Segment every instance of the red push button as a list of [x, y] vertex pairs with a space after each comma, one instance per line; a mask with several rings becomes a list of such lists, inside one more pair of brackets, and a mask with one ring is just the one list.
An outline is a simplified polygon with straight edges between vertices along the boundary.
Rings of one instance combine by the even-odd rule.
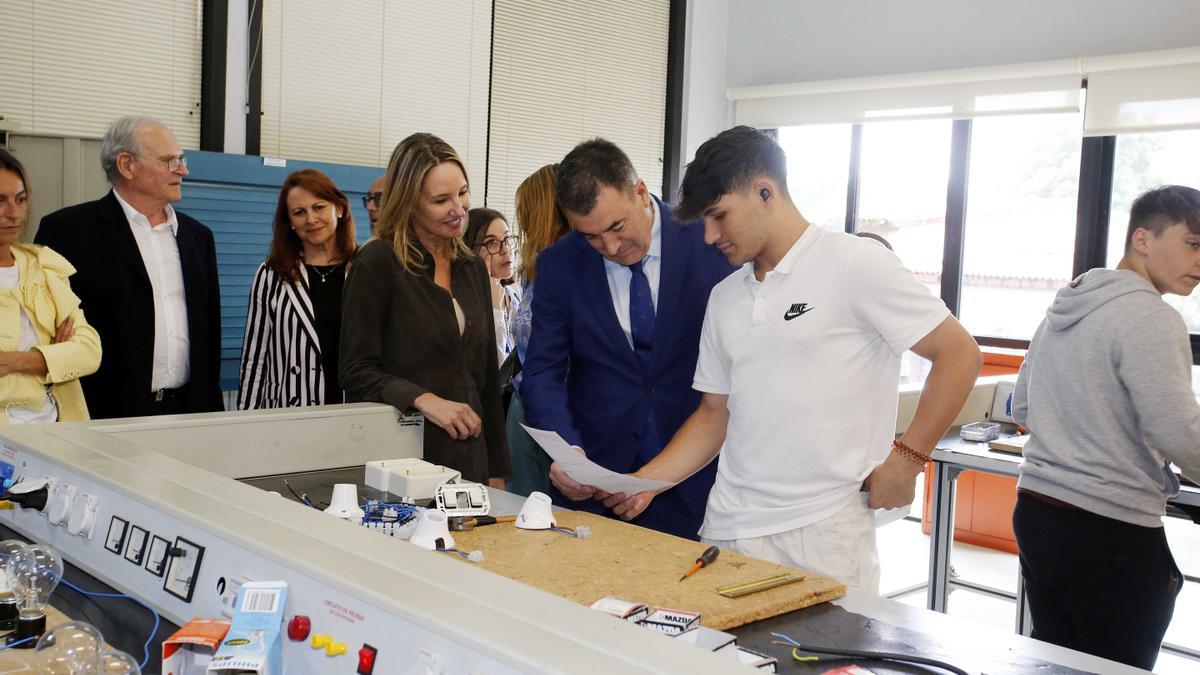
[[288, 637], [293, 641], [305, 641], [309, 635], [311, 628], [311, 622], [308, 616], [301, 615], [294, 615], [288, 623], [287, 631]]
[[364, 643], [363, 647], [358, 652], [359, 661], [358, 668], [356, 672], [359, 675], [371, 675], [374, 667], [377, 651], [374, 647]]

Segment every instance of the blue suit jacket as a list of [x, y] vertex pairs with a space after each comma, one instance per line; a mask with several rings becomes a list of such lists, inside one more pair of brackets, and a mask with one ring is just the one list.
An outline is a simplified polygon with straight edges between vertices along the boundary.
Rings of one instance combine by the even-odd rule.
[[[710, 289], [734, 269], [716, 249], [705, 244], [702, 225], [678, 223], [664, 204], [655, 200], [661, 212], [661, 263], [652, 358], [645, 369], [628, 343], [616, 316], [602, 256], [574, 231], [539, 255], [537, 289], [532, 306], [532, 328], [521, 390], [530, 426], [557, 431], [568, 442], [582, 447], [592, 461], [621, 474], [636, 470], [663, 448], [699, 403], [700, 396], [692, 387], [702, 324]], [[716, 461], [675, 488], [659, 496], [635, 523], [694, 539], [699, 529], [716, 468]], [[598, 502], [564, 502], [561, 495], [551, 495], [575, 509], [603, 510]], [[652, 413], [656, 438], [644, 438], [645, 420]]]

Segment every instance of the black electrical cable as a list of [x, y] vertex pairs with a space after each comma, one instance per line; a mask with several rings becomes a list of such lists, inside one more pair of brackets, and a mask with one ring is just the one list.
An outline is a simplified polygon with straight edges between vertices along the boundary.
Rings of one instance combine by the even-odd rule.
[[837, 649], [802, 644], [781, 633], [770, 633], [783, 642], [802, 651], [811, 653], [862, 659], [870, 659], [914, 664], [935, 667], [957, 675], [971, 675], [966, 671], [946, 662], [921, 656], [887, 652]]

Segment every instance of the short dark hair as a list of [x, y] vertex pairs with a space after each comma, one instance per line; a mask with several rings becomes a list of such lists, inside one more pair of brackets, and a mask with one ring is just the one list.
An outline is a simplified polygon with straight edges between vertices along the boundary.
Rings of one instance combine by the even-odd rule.
[[556, 180], [557, 201], [562, 210], [586, 216], [595, 206], [601, 186], [607, 186], [624, 191], [631, 190], [639, 177], [627, 155], [613, 143], [602, 138], [596, 138], [579, 144], [569, 152], [558, 166]]
[[495, 220], [499, 219], [507, 225], [509, 221], [498, 211], [493, 209], [480, 207], [468, 210], [468, 224], [463, 237], [464, 242], [474, 252], [482, 245], [488, 228]]
[[1138, 229], [1146, 229], [1157, 237], [1167, 228], [1175, 224], [1184, 223], [1193, 234], [1200, 234], [1200, 190], [1190, 187], [1178, 185], [1167, 185], [1150, 189], [1136, 198], [1130, 208], [1130, 219], [1125, 241], [1125, 253], [1131, 250], [1133, 233]]
[[786, 154], [773, 139], [757, 129], [743, 125], [731, 128], [704, 142], [697, 151], [694, 160], [687, 166], [680, 188], [679, 203], [675, 210], [677, 218], [682, 221], [693, 220], [724, 195], [744, 189], [758, 176], [766, 175], [777, 182], [780, 190], [787, 194]]

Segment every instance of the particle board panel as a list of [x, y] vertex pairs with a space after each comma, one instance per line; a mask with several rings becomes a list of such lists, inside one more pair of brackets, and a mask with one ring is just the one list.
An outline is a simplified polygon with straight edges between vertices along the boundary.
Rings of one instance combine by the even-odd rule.
[[[680, 583], [679, 578], [708, 546], [585, 512], [564, 512], [555, 514], [559, 527], [573, 528], [586, 524], [592, 536], [580, 539], [559, 532], [520, 530], [510, 523], [483, 526], [470, 531], [452, 533], [460, 551], [482, 550], [484, 558], [479, 567], [588, 606], [605, 595], [671, 609], [701, 612], [701, 624], [721, 631], [840, 597], [845, 593], [845, 585], [838, 581], [722, 549], [716, 561]], [[734, 599], [719, 596], [717, 587], [765, 577], [785, 570], [805, 577], [802, 581]]]

